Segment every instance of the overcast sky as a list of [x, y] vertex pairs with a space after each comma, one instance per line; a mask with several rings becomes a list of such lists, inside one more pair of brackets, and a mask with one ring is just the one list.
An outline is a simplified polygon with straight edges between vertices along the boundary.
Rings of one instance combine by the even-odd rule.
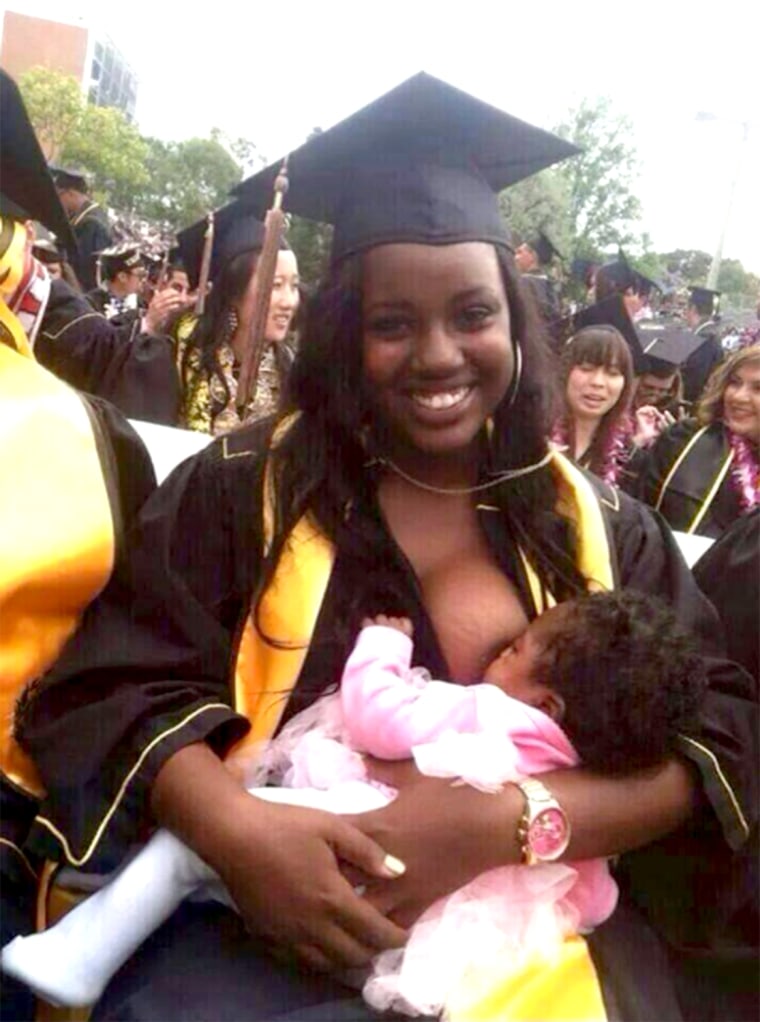
[[[615, 109], [633, 121], [632, 141], [642, 161], [638, 192], [644, 207], [642, 227], [650, 233], [656, 249], [699, 248], [712, 253], [718, 241], [740, 152], [744, 151], [723, 256], [741, 259], [746, 268], [760, 275], [760, 83], [758, 52], [760, 3], [740, 0], [711, 3], [638, 0], [635, 4], [581, 0], [576, 2], [491, 0], [232, 0], [105, 3], [28, 0], [5, 6], [40, 16], [81, 18], [108, 31], [139, 76], [137, 119], [141, 132], [175, 140], [206, 133], [213, 127], [253, 140], [270, 162], [302, 142], [314, 126], [328, 127], [419, 70], [425, 70], [513, 114], [549, 129], [582, 97], [609, 96]], [[747, 145], [741, 146], [744, 120], [754, 120]], [[717, 115], [717, 121], [696, 121], [698, 110]]]

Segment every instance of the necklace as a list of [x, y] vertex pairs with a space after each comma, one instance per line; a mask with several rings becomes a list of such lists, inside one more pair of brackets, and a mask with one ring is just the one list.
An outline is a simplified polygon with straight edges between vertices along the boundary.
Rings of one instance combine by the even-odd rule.
[[478, 493], [492, 488], [503, 482], [521, 477], [532, 473], [548, 465], [554, 456], [554, 451], [548, 451], [544, 457], [535, 463], [523, 467], [502, 472], [489, 481], [472, 487], [454, 487], [450, 488], [436, 487], [423, 482], [411, 476], [389, 459], [383, 457], [376, 459], [376, 463], [386, 466], [410, 484], [424, 491], [444, 495], [462, 495]]

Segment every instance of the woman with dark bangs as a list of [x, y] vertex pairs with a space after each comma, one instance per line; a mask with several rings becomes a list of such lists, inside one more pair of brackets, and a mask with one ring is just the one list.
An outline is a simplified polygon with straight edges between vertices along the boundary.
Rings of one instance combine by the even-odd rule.
[[629, 347], [617, 329], [611, 326], [590, 326], [582, 329], [572, 337], [563, 350], [560, 367], [560, 377], [565, 409], [552, 434], [553, 441], [567, 449], [574, 461], [611, 485], [621, 485], [623, 468], [630, 456], [634, 434], [630, 408], [634, 382], [633, 365]]
[[[749, 680], [711, 645], [714, 619], [665, 528], [646, 508], [590, 479], [545, 442], [549, 429], [544, 354], [523, 299], [496, 193], [517, 179], [513, 160], [536, 169], [570, 152], [561, 142], [422, 74], [291, 155], [290, 211], [334, 223], [331, 271], [311, 303], [291, 379], [290, 415], [243, 426], [178, 467], [147, 507], [130, 549], [130, 570], [108, 586], [54, 672], [35, 687], [17, 713], [18, 738], [36, 760], [47, 790], [29, 846], [88, 872], [109, 870], [156, 825], [169, 828], [219, 874], [240, 912], [210, 904], [187, 903], [124, 966], [93, 1011], [93, 1020], [368, 1019], [359, 994], [343, 983], [347, 969], [361, 969], [381, 950], [401, 947], [408, 927], [430, 904], [487, 870], [510, 863], [621, 856], [621, 905], [607, 923], [542, 966], [530, 981], [506, 984], [466, 1022], [489, 1018], [680, 1019], [663, 948], [634, 904], [649, 913], [675, 956], [697, 943], [714, 964], [710, 872], [746, 841], [757, 809]], [[552, 604], [591, 589], [619, 587], [659, 594], [701, 639], [711, 684], [699, 728], [661, 768], [609, 779], [580, 768], [550, 772], [492, 794], [418, 775], [411, 761], [371, 765], [375, 776], [400, 792], [393, 802], [377, 812], [343, 817], [250, 798], [240, 780], [264, 740], [338, 681], [364, 617], [380, 613], [409, 617], [415, 630], [415, 663], [467, 685], [480, 677], [485, 662]], [[271, 194], [270, 167], [247, 184]], [[485, 162], [499, 148], [496, 169]]]

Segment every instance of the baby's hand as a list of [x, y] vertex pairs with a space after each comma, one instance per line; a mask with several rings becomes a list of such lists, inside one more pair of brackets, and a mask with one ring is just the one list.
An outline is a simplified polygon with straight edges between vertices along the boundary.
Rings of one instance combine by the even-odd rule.
[[411, 639], [413, 635], [413, 625], [411, 620], [406, 617], [395, 617], [382, 614], [373, 617], [367, 617], [362, 620], [362, 628], [373, 626], [381, 626], [391, 628], [399, 631]]

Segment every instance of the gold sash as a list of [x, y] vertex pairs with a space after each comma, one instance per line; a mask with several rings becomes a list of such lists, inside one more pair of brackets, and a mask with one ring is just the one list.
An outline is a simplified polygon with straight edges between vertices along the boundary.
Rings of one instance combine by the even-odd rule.
[[32, 360], [0, 344], [0, 563], [0, 768], [13, 782], [34, 795], [43, 794], [36, 769], [10, 736], [14, 705], [24, 687], [51, 666], [78, 623], [83, 610], [105, 584], [111, 573], [114, 555], [114, 523], [91, 421], [79, 395]]
[[[278, 644], [266, 643], [248, 614], [235, 667], [235, 707], [252, 721], [252, 730], [230, 754], [234, 757], [241, 756], [274, 733], [302, 668], [332, 570], [335, 553], [332, 545], [305, 516], [299, 521], [286, 544], [272, 582], [262, 599], [259, 614], [263, 633]], [[598, 979], [585, 940], [577, 936], [567, 940], [549, 965], [535, 960], [502, 982], [495, 976], [492, 992], [475, 1004], [462, 990], [461, 1007], [452, 1004], [450, 1022], [488, 1022], [507, 1019], [516, 1022], [602, 1022], [607, 1019]], [[577, 532], [578, 567], [588, 582], [588, 589], [614, 588], [614, 576], [606, 529], [598, 499], [586, 477], [565, 457], [555, 451], [552, 463], [559, 491], [558, 512], [574, 521]], [[536, 608], [540, 612], [551, 604], [554, 598], [542, 591], [537, 575], [525, 555], [521, 554]], [[268, 471], [265, 480], [264, 534], [267, 545], [271, 540], [272, 482]]]

